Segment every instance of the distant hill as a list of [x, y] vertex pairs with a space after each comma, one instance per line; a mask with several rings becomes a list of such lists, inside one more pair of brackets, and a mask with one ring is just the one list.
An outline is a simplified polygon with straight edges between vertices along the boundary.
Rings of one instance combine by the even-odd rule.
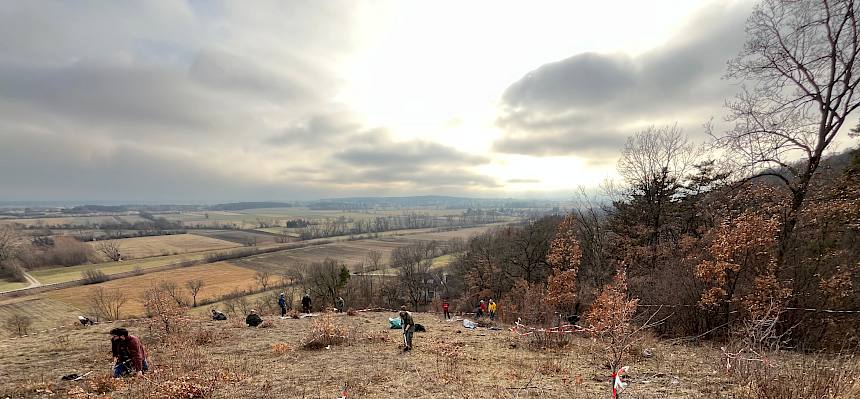
[[424, 208], [429, 207], [453, 209], [482, 208], [529, 208], [555, 206], [555, 202], [540, 200], [499, 199], [443, 196], [410, 196], [406, 197], [354, 197], [327, 199], [323, 199], [307, 203], [311, 209], [328, 210], [386, 208]]
[[229, 203], [213, 205], [208, 207], [209, 210], [231, 211], [235, 211], [251, 209], [272, 208], [293, 207], [295, 204], [283, 202], [239, 202], [235, 203]]

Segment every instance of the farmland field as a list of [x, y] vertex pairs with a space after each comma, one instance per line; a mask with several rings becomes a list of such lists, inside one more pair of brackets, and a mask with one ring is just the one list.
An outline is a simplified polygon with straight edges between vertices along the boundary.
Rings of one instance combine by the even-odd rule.
[[6, 279], [0, 279], [0, 292], [6, 291], [13, 290], [26, 287], [29, 284], [21, 282], [10, 281]]
[[267, 233], [246, 231], [234, 230], [194, 230], [192, 234], [211, 238], [224, 241], [229, 241], [238, 244], [244, 245], [250, 242], [256, 242], [257, 244], [274, 243], [275, 241], [275, 237]]
[[300, 263], [308, 264], [315, 262], [321, 262], [329, 258], [345, 263], [348, 267], [356, 265], [364, 260], [370, 251], [375, 250], [381, 252], [383, 256], [383, 262], [387, 262], [392, 251], [396, 248], [408, 244], [408, 242], [399, 240], [358, 240], [356, 241], [345, 241], [271, 253], [258, 255], [232, 261], [234, 264], [259, 270], [264, 270], [275, 273], [282, 273], [288, 268]]
[[57, 225], [75, 225], [79, 226], [103, 224], [113, 224], [123, 222], [132, 223], [146, 221], [146, 220], [137, 215], [120, 215], [116, 216], [102, 215], [97, 216], [78, 216], [31, 218], [9, 219], [0, 219], [0, 225], [18, 223], [28, 227], [50, 226]]
[[402, 237], [410, 240], [443, 241], [447, 241], [453, 238], [460, 238], [466, 240], [473, 236], [478, 235], [494, 227], [500, 227], [504, 224], [494, 224], [447, 231], [434, 231], [422, 233], [405, 235]]
[[220, 225], [230, 224], [239, 228], [248, 229], [258, 228], [260, 219], [270, 223], [282, 224], [289, 220], [302, 219], [319, 221], [343, 217], [348, 219], [359, 220], [371, 219], [375, 217], [405, 215], [412, 213], [423, 214], [434, 216], [462, 215], [465, 209], [435, 209], [419, 208], [411, 209], [407, 208], [401, 209], [372, 209], [365, 211], [315, 210], [304, 207], [284, 207], [282, 208], [264, 208], [235, 211], [202, 211], [159, 214], [155, 216], [167, 218], [169, 220], [182, 222], [185, 226], [194, 227], [211, 227], [216, 228]]
[[[232, 261], [238, 265], [259, 270], [264, 270], [274, 273], [281, 273], [294, 265], [301, 263], [305, 264], [324, 261], [328, 257], [344, 263], [349, 267], [355, 266], [363, 261], [372, 250], [381, 251], [383, 264], [387, 264], [393, 249], [419, 241], [428, 241], [432, 240], [445, 241], [455, 237], [466, 239], [489, 229], [494, 226], [482, 226], [467, 229], [439, 232], [425, 231], [415, 234], [410, 234], [406, 231], [400, 231], [396, 234], [389, 235], [376, 239], [366, 239], [350, 241], [338, 241], [333, 243], [253, 256]], [[444, 261], [450, 262], [451, 258]]]
[[[114, 240], [119, 247], [124, 259], [134, 259], [154, 256], [174, 254], [220, 249], [235, 247], [240, 245], [236, 243], [198, 235], [188, 234], [178, 234], [174, 235], [168, 235], [144, 237], [138, 237]], [[99, 245], [98, 241], [89, 243], [95, 248]]]
[[31, 296], [29, 297], [0, 300], [0, 320], [5, 320], [16, 314], [27, 316], [33, 320], [32, 331], [38, 331], [66, 324], [77, 322], [77, 316], [81, 314], [80, 310], [66, 303], [41, 296]]
[[138, 268], [145, 269], [157, 267], [189, 260], [201, 259], [205, 258], [205, 253], [195, 253], [191, 254], [186, 254], [166, 256], [119, 262], [108, 262], [96, 264], [88, 264], [76, 266], [34, 270], [30, 274], [32, 275], [43, 284], [50, 284], [77, 280], [81, 279], [81, 273], [86, 270], [93, 269], [100, 270], [108, 275], [132, 271]]
[[81, 308], [86, 308], [88, 304], [89, 293], [93, 291], [95, 287], [103, 287], [107, 289], [120, 289], [128, 300], [123, 306], [122, 311], [124, 315], [140, 315], [143, 311], [143, 306], [140, 299], [145, 291], [158, 283], [168, 281], [174, 282], [185, 291], [184, 284], [188, 281], [194, 279], [202, 279], [205, 283], [198, 296], [198, 300], [227, 293], [235, 289], [246, 289], [254, 286], [255, 271], [222, 262], [207, 264], [147, 274], [109, 281], [103, 283], [62, 289], [45, 293], [47, 297]]

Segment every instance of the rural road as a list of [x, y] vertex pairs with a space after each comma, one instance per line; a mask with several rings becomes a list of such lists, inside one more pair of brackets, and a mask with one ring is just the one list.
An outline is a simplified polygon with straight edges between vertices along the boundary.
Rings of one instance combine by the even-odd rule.
[[24, 272], [24, 277], [30, 285], [24, 288], [32, 288], [41, 286], [42, 284], [36, 279], [33, 276], [26, 272]]

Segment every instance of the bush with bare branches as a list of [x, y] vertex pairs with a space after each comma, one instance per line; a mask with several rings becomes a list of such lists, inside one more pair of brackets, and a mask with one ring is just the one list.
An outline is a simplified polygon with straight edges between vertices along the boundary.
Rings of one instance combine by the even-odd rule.
[[118, 261], [122, 260], [122, 256], [119, 244], [116, 241], [110, 240], [99, 242], [96, 246], [96, 250], [103, 255], [108, 259], [112, 261]]
[[6, 320], [4, 325], [5, 329], [11, 332], [20, 336], [28, 334], [29, 329], [33, 322], [32, 317], [22, 314], [18, 313], [14, 313], [9, 317]]
[[100, 318], [108, 320], [119, 320], [121, 316], [121, 310], [123, 306], [127, 301], [125, 294], [120, 289], [114, 289], [110, 290], [103, 287], [96, 287], [91, 292], [89, 300], [89, 304], [91, 312]]
[[342, 345], [350, 343], [354, 338], [354, 334], [352, 330], [336, 321], [333, 316], [327, 314], [318, 319], [313, 321], [311, 328], [307, 336], [303, 341], [301, 346], [305, 349], [312, 350], [318, 350], [333, 345]]

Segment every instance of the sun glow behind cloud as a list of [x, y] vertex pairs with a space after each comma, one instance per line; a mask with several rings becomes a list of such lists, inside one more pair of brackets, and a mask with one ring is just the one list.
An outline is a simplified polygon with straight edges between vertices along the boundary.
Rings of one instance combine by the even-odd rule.
[[[555, 61], [584, 51], [637, 55], [664, 42], [683, 25], [686, 18], [705, 2], [700, 1], [620, 2], [465, 2], [447, 3], [397, 2], [386, 12], [363, 9], [362, 47], [347, 61], [343, 72], [346, 84], [337, 98], [347, 104], [370, 125], [387, 127], [399, 139], [419, 138], [439, 142], [468, 152], [490, 154], [493, 143], [501, 134], [496, 124], [501, 96], [507, 86], [535, 68], [535, 60]], [[490, 165], [481, 166], [480, 171], [498, 179], [508, 192], [571, 189], [579, 185], [593, 185], [614, 174], [614, 161], [594, 166], [574, 156], [544, 158], [493, 154]]]
[[727, 85], [719, 79], [726, 59], [738, 51], [746, 9], [722, 1], [536, 1], [532, 2], [458, 1], [290, 2], [260, 0], [252, 8], [242, 3], [216, 1], [66, 4], [35, 0], [0, 5], [0, 168], [1, 199], [124, 199], [207, 200], [300, 199], [334, 196], [439, 194], [497, 196], [568, 196], [578, 185], [595, 186], [613, 173], [624, 138], [643, 125], [677, 121], [693, 134], [712, 116], [719, 117]]

